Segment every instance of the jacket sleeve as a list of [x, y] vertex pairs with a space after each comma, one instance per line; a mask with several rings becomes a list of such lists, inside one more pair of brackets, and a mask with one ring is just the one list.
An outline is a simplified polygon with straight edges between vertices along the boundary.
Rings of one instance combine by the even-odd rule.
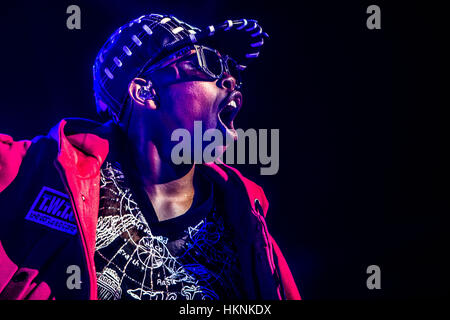
[[[282, 288], [285, 294], [285, 298], [288, 300], [302, 300], [300, 295], [296, 284], [289, 267], [278, 245], [268, 231], [269, 236], [269, 240], [271, 243], [276, 266], [278, 270], [279, 275]], [[254, 191], [251, 193], [257, 196], [255, 206], [257, 207], [259, 206], [261, 210], [255, 209], [261, 213], [265, 220], [269, 207], [269, 203], [267, 198], [262, 188], [251, 181], [245, 178], [242, 179], [247, 180], [247, 189], [251, 189]]]
[[27, 268], [19, 268], [7, 255], [0, 240], [0, 300], [46, 300], [51, 299], [51, 291], [49, 286], [44, 282], [36, 283], [34, 280], [38, 274], [38, 270]]
[[287, 300], [301, 300], [301, 297], [299, 293], [298, 289], [291, 272], [287, 263], [279, 247], [276, 242], [272, 236], [270, 236], [270, 240], [272, 244], [275, 258], [276, 258], [279, 275], [282, 286]]
[[4, 134], [0, 134], [0, 193], [10, 185], [17, 175], [21, 164], [24, 157], [26, 153], [32, 142], [28, 140], [14, 141], [12, 137]]
[[[284, 257], [278, 245], [274, 239], [269, 232], [269, 239], [272, 245], [273, 254], [275, 259], [282, 287], [284, 291], [287, 300], [301, 300], [300, 294], [287, 262]], [[269, 203], [262, 188], [259, 186], [257, 186], [259, 190], [258, 201], [261, 207], [263, 216], [265, 218], [267, 214], [269, 206]]]

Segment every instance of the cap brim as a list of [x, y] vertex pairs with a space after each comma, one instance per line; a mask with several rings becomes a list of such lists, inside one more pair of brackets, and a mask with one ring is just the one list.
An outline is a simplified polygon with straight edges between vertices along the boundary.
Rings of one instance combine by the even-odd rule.
[[221, 24], [214, 26], [209, 26], [203, 29], [203, 37], [199, 38], [199, 43], [217, 50], [222, 54], [225, 54], [230, 56], [245, 68], [246, 66], [250, 64], [260, 55], [260, 51], [265, 41], [268, 37], [256, 20], [239, 19], [241, 20], [228, 20]]

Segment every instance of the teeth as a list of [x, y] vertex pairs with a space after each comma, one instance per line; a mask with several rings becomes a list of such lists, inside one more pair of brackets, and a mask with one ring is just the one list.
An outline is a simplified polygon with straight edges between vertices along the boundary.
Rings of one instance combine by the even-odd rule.
[[237, 108], [236, 102], [234, 101], [235, 100], [231, 101], [228, 105], [234, 108]]

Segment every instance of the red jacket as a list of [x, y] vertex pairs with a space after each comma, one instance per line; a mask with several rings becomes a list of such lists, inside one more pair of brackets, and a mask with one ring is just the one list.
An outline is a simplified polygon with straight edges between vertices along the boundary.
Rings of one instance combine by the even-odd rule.
[[[99, 205], [100, 183], [100, 169], [109, 151], [110, 142], [99, 134], [89, 130], [67, 133], [65, 129], [67, 122], [95, 123], [82, 119], [68, 119], [62, 121], [51, 130], [47, 139], [56, 141], [58, 150], [54, 164], [70, 198], [78, 229], [89, 281], [89, 299], [97, 299], [97, 281], [94, 260], [96, 229]], [[231, 182], [237, 180], [245, 188], [247, 205], [251, 214], [248, 221], [255, 221], [256, 228], [259, 232], [257, 239], [261, 239], [261, 251], [255, 250], [255, 255], [263, 256], [264, 263], [252, 263], [250, 268], [254, 268], [260, 264], [268, 266], [265, 272], [262, 267], [254, 271], [260, 279], [258, 284], [250, 284], [260, 290], [264, 283], [272, 281], [276, 284], [276, 298], [281, 299], [301, 299], [298, 290], [288, 266], [277, 244], [268, 232], [265, 219], [268, 208], [268, 201], [261, 187], [244, 177], [235, 169], [223, 164], [205, 164], [209, 169], [209, 175], [215, 182], [222, 186], [230, 198], [229, 202], [234, 204], [236, 195], [232, 193], [235, 188], [227, 187]], [[45, 282], [36, 282], [39, 271], [23, 265], [18, 265], [9, 257], [15, 255], [5, 251], [1, 241], [6, 240], [0, 237], [0, 299], [47, 299], [51, 297], [58, 299], [58, 296], [52, 296], [52, 288]], [[11, 137], [4, 135], [0, 135], [0, 195], [11, 186], [18, 174], [23, 160], [38, 138], [28, 141], [13, 141]], [[0, 208], [0, 223], [3, 223], [2, 212], [4, 208]], [[270, 294], [262, 294], [257, 297], [271, 297]], [[248, 233], [245, 229], [242, 234]]]

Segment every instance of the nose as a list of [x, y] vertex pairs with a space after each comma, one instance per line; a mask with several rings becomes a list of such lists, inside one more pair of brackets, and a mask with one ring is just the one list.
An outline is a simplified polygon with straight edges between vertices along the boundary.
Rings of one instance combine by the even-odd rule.
[[236, 87], [236, 79], [232, 76], [226, 73], [224, 73], [223, 77], [220, 79], [219, 79], [217, 83], [219, 87], [225, 89], [230, 92], [234, 91]]

